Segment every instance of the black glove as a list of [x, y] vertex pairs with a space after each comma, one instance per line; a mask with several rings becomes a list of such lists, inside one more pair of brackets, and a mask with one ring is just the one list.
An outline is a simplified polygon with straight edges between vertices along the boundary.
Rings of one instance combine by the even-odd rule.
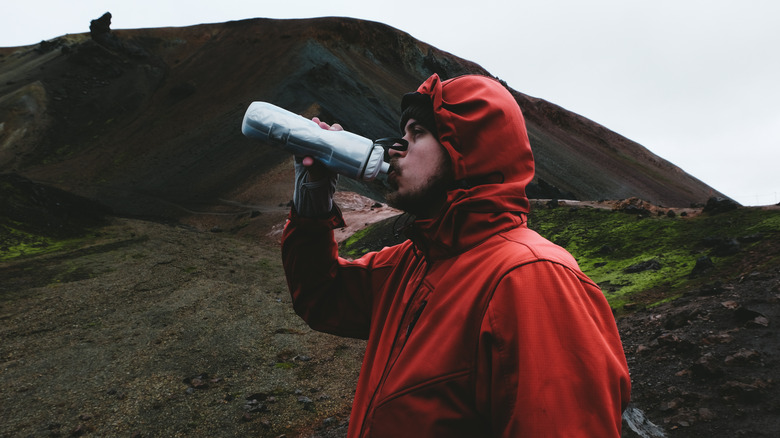
[[[293, 202], [296, 211], [301, 217], [318, 218], [325, 218], [329, 216], [333, 208], [333, 196], [335, 192], [338, 179], [338, 175], [334, 172], [328, 171], [328, 177], [315, 182], [309, 182], [309, 168], [303, 165], [302, 161], [303, 157], [295, 157], [295, 182]], [[315, 162], [315, 165], [322, 165]]]

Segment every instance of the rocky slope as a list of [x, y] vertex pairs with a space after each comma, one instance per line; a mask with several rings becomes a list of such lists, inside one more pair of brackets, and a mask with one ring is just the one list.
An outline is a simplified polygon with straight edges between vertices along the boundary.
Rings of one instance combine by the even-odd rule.
[[[60, 191], [14, 178], [3, 180], [3, 193], [14, 195], [2, 204], [15, 220], [0, 222], [0, 229], [26, 222], [23, 236], [4, 236], [0, 277], [0, 436], [183, 436], [344, 437], [362, 354], [363, 342], [314, 333], [293, 313], [281, 267], [276, 234], [247, 236], [244, 227], [231, 233], [216, 228], [205, 232], [183, 225], [107, 216], [100, 206]], [[780, 317], [780, 210], [739, 209], [713, 214], [685, 208], [686, 216], [638, 214], [621, 203], [572, 204], [551, 209], [539, 202], [530, 225], [563, 244], [568, 230], [577, 235], [582, 228], [610, 228], [615, 221], [648, 225], [626, 228], [625, 242], [639, 241], [651, 222], [672, 225], [697, 221], [716, 223], [703, 243], [698, 235], [677, 237], [675, 232], [657, 235], [659, 249], [683, 244], [694, 259], [709, 252], [715, 261], [707, 273], [679, 287], [660, 286], [637, 293], [632, 303], [615, 310], [632, 377], [632, 402], [624, 424], [624, 437], [693, 437], [776, 436], [780, 431], [778, 391], [778, 321]], [[349, 221], [372, 221], [390, 214], [387, 227], [393, 229], [393, 211], [361, 200], [356, 194], [339, 194]], [[370, 229], [350, 245], [364, 251], [392, 243], [392, 232]], [[569, 249], [602, 248], [587, 235]], [[726, 251], [716, 241], [748, 236]], [[589, 275], [593, 265], [585, 252], [579, 258]], [[266, 221], [283, 222], [284, 214], [266, 214]], [[672, 263], [690, 273], [691, 265]], [[610, 255], [605, 265], [619, 264]], [[23, 256], [8, 248], [23, 248]], [[656, 254], [664, 265], [670, 261]]]
[[[231, 213], [272, 210], [290, 199], [290, 168], [285, 153], [244, 139], [239, 130], [241, 119], [250, 101], [266, 100], [300, 113], [342, 123], [347, 129], [374, 139], [395, 133], [400, 97], [435, 72], [446, 78], [467, 73], [488, 74], [482, 67], [431, 47], [398, 30], [378, 23], [338, 18], [306, 20], [251, 20], [177, 28], [108, 31], [96, 38], [86, 34], [68, 35], [30, 47], [0, 48], [0, 172], [12, 172], [100, 201], [121, 214], [175, 218], [219, 213], [224, 220]], [[602, 126], [545, 101], [512, 90], [525, 113], [537, 161], [537, 177], [530, 192], [536, 197], [566, 197], [584, 200], [619, 199], [634, 196], [667, 206], [688, 206], [719, 194], [672, 164]], [[381, 197], [379, 183], [373, 186], [348, 186], [352, 190]]]
[[[395, 132], [399, 98], [434, 71], [444, 76], [485, 72], [481, 67], [430, 47], [395, 29], [375, 23], [341, 19], [254, 20], [179, 28], [116, 31], [93, 40], [88, 34], [70, 35], [29, 47], [0, 49], [0, 172], [0, 232], [0, 436], [128, 435], [133, 436], [344, 436], [363, 344], [311, 332], [291, 311], [276, 246], [291, 194], [291, 167], [288, 155], [242, 138], [238, 127], [245, 108], [253, 99], [270, 101], [309, 116], [318, 115], [372, 138]], [[650, 251], [646, 257], [689, 272], [697, 257], [724, 242], [726, 254], [715, 258], [717, 268], [682, 288], [663, 281], [628, 300], [614, 301], [634, 383], [631, 422], [647, 417], [641, 435], [626, 424], [624, 436], [690, 437], [775, 436], [780, 432], [777, 392], [777, 333], [780, 253], [777, 217], [760, 216], [767, 225], [760, 238], [749, 236], [751, 210], [724, 212], [714, 239], [677, 226], [702, 212], [689, 206], [718, 193], [647, 150], [597, 124], [545, 101], [513, 91], [527, 118], [538, 165], [535, 194], [541, 197], [576, 197], [583, 201], [635, 197], [653, 202], [569, 203], [545, 217], [546, 202], [537, 204], [539, 229], [564, 246], [608, 250], [609, 255], [583, 253], [581, 263], [596, 276], [604, 275], [608, 299], [627, 286], [606, 275], [619, 264], [605, 243], [580, 240], [615, 216], [637, 218], [617, 240], [630, 249], [649, 239], [674, 238], [686, 260]], [[344, 231], [342, 238], [369, 223], [397, 213], [353, 194], [339, 194], [355, 227]], [[364, 233], [358, 247], [364, 250], [391, 243], [393, 233]], [[381, 198], [379, 185], [345, 184], [342, 188]], [[736, 238], [751, 238], [732, 253]], [[594, 205], [600, 215], [585, 214]]]

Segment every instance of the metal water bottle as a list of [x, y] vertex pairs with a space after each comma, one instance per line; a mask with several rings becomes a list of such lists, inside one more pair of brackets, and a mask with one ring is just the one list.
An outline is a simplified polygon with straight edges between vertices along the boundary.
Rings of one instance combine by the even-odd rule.
[[353, 179], [369, 181], [375, 179], [379, 174], [388, 172], [389, 164], [384, 161], [384, 151], [383, 147], [364, 137], [345, 131], [336, 131], [324, 130], [310, 120], [267, 102], [252, 102], [246, 111], [242, 125], [242, 132], [246, 137], [263, 141], [300, 156], [311, 156], [333, 171]]

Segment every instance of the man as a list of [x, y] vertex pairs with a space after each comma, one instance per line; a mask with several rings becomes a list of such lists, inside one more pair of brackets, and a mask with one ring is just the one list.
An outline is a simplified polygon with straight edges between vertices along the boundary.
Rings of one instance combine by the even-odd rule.
[[[410, 240], [351, 261], [338, 257], [332, 229], [343, 224], [340, 212], [330, 199], [336, 183], [308, 158], [297, 165], [295, 204], [283, 236], [283, 260], [295, 310], [314, 330], [368, 340], [350, 420], [349, 437], [620, 437], [622, 412], [629, 400], [630, 383], [625, 357], [611, 310], [599, 288], [580, 271], [574, 259], [565, 250], [547, 241], [525, 226], [529, 205], [524, 188], [533, 178], [534, 164], [522, 113], [509, 92], [495, 80], [480, 76], [463, 76], [442, 82], [435, 74], [402, 100], [404, 138], [388, 149], [390, 162], [388, 202], [417, 216], [406, 232]], [[318, 121], [323, 128], [338, 129]]]

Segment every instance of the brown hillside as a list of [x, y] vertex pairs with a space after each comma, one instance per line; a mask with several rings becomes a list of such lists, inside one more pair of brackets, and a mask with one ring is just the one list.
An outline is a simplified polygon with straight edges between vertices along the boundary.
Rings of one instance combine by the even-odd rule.
[[[300, 113], [342, 123], [349, 130], [375, 138], [395, 133], [400, 95], [411, 90], [434, 71], [447, 78], [466, 73], [489, 74], [479, 66], [425, 44], [400, 31], [378, 23], [340, 18], [299, 20], [259, 19], [189, 27], [114, 31], [98, 43], [87, 34], [65, 36], [33, 46], [0, 49], [0, 172], [13, 172], [99, 201], [121, 214], [181, 218], [201, 213], [230, 215], [279, 210], [290, 198], [290, 168], [287, 154], [244, 139], [239, 128], [244, 111], [252, 101], [266, 100]], [[687, 206], [721, 194], [640, 146], [591, 121], [542, 100], [513, 91], [526, 115], [537, 161], [537, 183], [529, 192], [538, 197], [570, 197], [585, 200], [637, 197], [668, 206]], [[376, 187], [359, 187], [346, 180], [351, 189], [376, 195]]]
[[[270, 101], [306, 115], [318, 115], [368, 137], [380, 137], [396, 131], [399, 98], [434, 71], [447, 78], [466, 72], [488, 74], [479, 66], [433, 48], [387, 26], [365, 21], [330, 18], [313, 20], [254, 20], [179, 28], [115, 31], [97, 43], [88, 34], [70, 35], [32, 46], [0, 49], [0, 369], [0, 436], [171, 436], [344, 438], [365, 343], [314, 332], [293, 312], [277, 245], [292, 190], [292, 166], [286, 153], [246, 140], [239, 131], [242, 116], [251, 100]], [[777, 217], [758, 213], [779, 208], [739, 208], [725, 201], [691, 209], [717, 192], [634, 142], [554, 104], [513, 91], [526, 116], [537, 162], [536, 197], [577, 197], [579, 201], [536, 201], [528, 222], [560, 245], [581, 250], [583, 270], [616, 273], [599, 282], [608, 297], [654, 274], [635, 267], [659, 265], [684, 271], [688, 279], [679, 286], [668, 275], [615, 310], [632, 377], [632, 403], [624, 416], [623, 437], [690, 437], [780, 436], [777, 323], [780, 318], [780, 250]], [[390, 244], [407, 218], [375, 201], [341, 189], [336, 196], [350, 227], [336, 231], [339, 241], [369, 223], [386, 220], [341, 249], [367, 251]], [[643, 262], [625, 267], [617, 253], [637, 247]], [[364, 186], [342, 178], [346, 189], [378, 196], [378, 185]]]

